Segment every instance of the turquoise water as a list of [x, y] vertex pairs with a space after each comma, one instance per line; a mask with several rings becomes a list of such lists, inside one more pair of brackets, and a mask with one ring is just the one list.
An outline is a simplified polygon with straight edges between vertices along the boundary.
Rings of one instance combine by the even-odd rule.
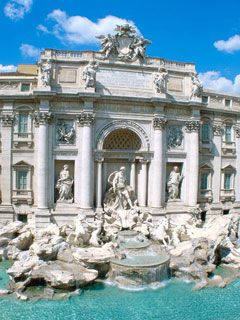
[[[83, 290], [80, 295], [69, 300], [57, 301], [46, 301], [24, 302], [17, 301], [11, 298], [4, 298], [0, 299], [0, 319], [9, 320], [57, 320], [61, 319], [72, 320], [142, 320], [162, 319], [167, 320], [240, 320], [240, 279], [223, 289], [206, 289], [196, 292], [192, 292], [192, 284], [175, 281], [171, 281], [166, 287], [155, 290], [151, 290], [134, 292], [121, 290], [115, 287], [103, 285], [99, 283], [90, 288]], [[7, 280], [3, 265], [0, 265], [0, 286], [5, 287]]]

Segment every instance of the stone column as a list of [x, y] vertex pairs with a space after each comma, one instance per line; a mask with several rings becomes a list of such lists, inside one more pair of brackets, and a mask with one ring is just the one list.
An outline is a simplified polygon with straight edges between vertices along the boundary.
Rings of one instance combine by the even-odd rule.
[[240, 123], [238, 123], [235, 127], [235, 132], [236, 150], [236, 168], [235, 185], [234, 183], [235, 188], [235, 192], [236, 202], [240, 203]]
[[96, 194], [96, 207], [99, 209], [103, 208], [102, 207], [102, 176], [103, 158], [98, 158], [96, 159], [97, 163], [97, 177]]
[[38, 199], [37, 203], [38, 209], [45, 209], [49, 208], [49, 192], [52, 192], [49, 189], [49, 131], [49, 124], [51, 123], [52, 117], [51, 113], [47, 112], [37, 112], [34, 117], [35, 124], [38, 128], [38, 151], [37, 166], [38, 170], [37, 175], [37, 197]]
[[186, 131], [189, 135], [188, 140], [188, 146], [187, 150], [188, 154], [188, 159], [186, 171], [187, 171], [188, 192], [188, 202], [189, 206], [195, 206], [197, 205], [198, 197], [198, 191], [199, 161], [199, 133], [200, 121], [198, 120], [192, 119], [194, 120], [187, 121], [186, 124]]
[[3, 114], [2, 117], [2, 131], [1, 135], [2, 143], [2, 152], [1, 175], [2, 173], [1, 182], [2, 204], [2, 206], [11, 206], [12, 188], [12, 158], [11, 154], [12, 146], [12, 132], [14, 120], [14, 115], [12, 114]]
[[138, 197], [139, 206], [141, 207], [145, 207], [147, 203], [147, 165], [148, 161], [144, 159], [142, 160], [140, 160], [141, 165], [141, 171], [139, 176], [139, 180]]
[[[81, 194], [80, 189], [81, 191], [81, 185], [80, 181], [81, 177], [81, 172], [82, 172], [81, 168], [82, 162], [81, 164], [82, 154], [82, 127], [78, 125], [76, 125], [76, 145], [78, 152], [78, 153], [75, 160], [74, 177], [74, 200], [75, 204], [79, 207], [80, 205], [80, 200]], [[77, 123], [78, 121], [78, 116], [77, 118]]]
[[82, 129], [82, 137], [81, 139], [82, 143], [81, 165], [80, 188], [80, 209], [92, 209], [93, 205], [93, 193], [94, 195], [93, 186], [93, 161], [92, 138], [92, 127], [94, 120], [94, 113], [90, 112], [83, 111], [78, 118], [78, 122]]
[[154, 157], [151, 163], [153, 167], [152, 172], [152, 201], [151, 206], [154, 208], [161, 208], [164, 204], [164, 189], [165, 184], [164, 177], [164, 171], [166, 167], [165, 158], [165, 152], [163, 143], [164, 131], [163, 133], [167, 120], [163, 117], [155, 116], [153, 120], [154, 134], [154, 147], [153, 149], [154, 153]]
[[136, 189], [136, 164], [135, 159], [133, 160], [132, 158], [131, 162], [130, 175], [130, 185], [134, 191], [135, 193]]
[[221, 155], [222, 139], [222, 135], [223, 131], [222, 128], [222, 124], [218, 122], [214, 122], [212, 127], [213, 131], [213, 168], [214, 168], [213, 172], [212, 181], [212, 185], [213, 203], [219, 203], [220, 199], [221, 183]]

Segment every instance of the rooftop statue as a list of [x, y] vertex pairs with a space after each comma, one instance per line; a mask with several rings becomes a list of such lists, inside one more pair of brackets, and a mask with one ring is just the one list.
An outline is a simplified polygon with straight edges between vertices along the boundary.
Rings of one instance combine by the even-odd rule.
[[103, 35], [97, 36], [100, 41], [102, 48], [100, 52], [103, 53], [105, 59], [109, 58], [110, 55], [116, 55], [119, 60], [127, 62], [132, 62], [138, 59], [144, 61], [147, 57], [145, 52], [146, 50], [146, 45], [150, 44], [150, 41], [141, 37], [135, 35], [136, 31], [135, 28], [128, 24], [119, 25], [115, 28], [116, 34], [112, 35], [108, 34], [107, 36]]
[[202, 94], [203, 88], [203, 86], [201, 82], [198, 77], [197, 73], [193, 74], [192, 74], [191, 78], [192, 82], [192, 89], [191, 93], [190, 100], [192, 100], [197, 97], [198, 97]]

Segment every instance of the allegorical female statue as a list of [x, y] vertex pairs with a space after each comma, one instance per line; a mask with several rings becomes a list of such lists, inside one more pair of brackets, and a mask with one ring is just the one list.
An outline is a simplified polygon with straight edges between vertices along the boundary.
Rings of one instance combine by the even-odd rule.
[[57, 201], [58, 202], [63, 202], [72, 203], [73, 201], [72, 187], [73, 185], [73, 179], [70, 175], [69, 171], [69, 167], [66, 163], [63, 167], [63, 168], [60, 173], [59, 178], [57, 181], [56, 188], [58, 189], [59, 193], [59, 197]]
[[170, 174], [169, 177], [167, 184], [168, 190], [168, 195], [170, 200], [174, 200], [179, 199], [179, 194], [180, 184], [183, 178], [184, 177], [180, 174], [178, 166], [174, 166], [173, 169]]

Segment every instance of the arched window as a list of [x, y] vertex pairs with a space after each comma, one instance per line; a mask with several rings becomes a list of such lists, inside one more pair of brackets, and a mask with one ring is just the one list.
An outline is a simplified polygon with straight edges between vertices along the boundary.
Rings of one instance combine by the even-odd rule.
[[103, 145], [103, 149], [108, 150], [140, 150], [141, 148], [141, 141], [137, 134], [132, 131], [128, 129], [117, 129], [109, 134], [106, 138]]

